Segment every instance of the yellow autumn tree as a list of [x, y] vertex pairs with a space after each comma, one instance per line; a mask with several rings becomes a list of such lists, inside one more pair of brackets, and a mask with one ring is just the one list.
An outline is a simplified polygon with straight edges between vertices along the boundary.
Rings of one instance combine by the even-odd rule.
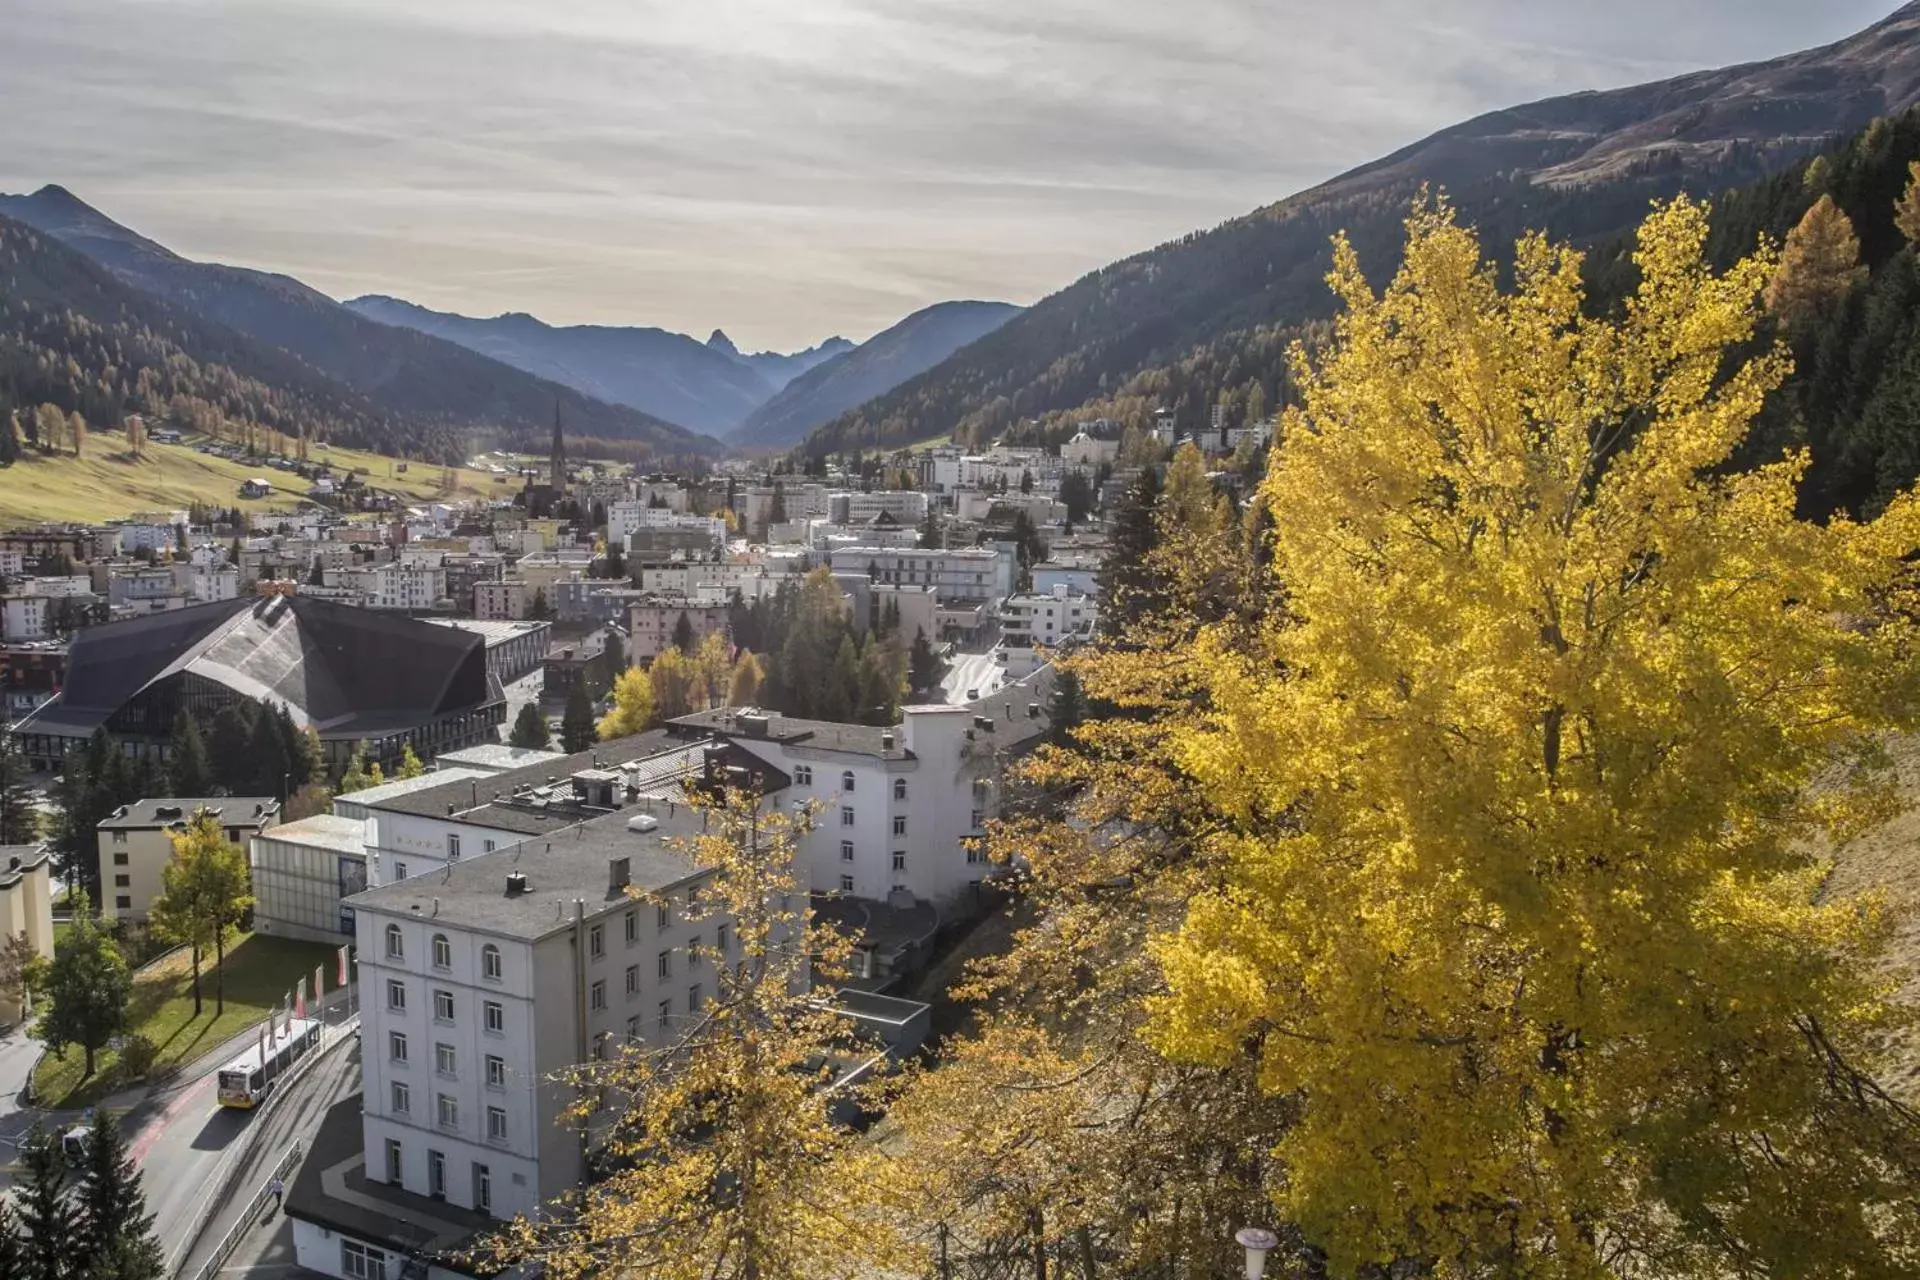
[[598, 735], [603, 741], [643, 732], [658, 723], [652, 682], [647, 671], [637, 667], [629, 667], [616, 676], [612, 690], [613, 707], [597, 724]]
[[[720, 796], [704, 799], [705, 832], [681, 845], [690, 865], [688, 883], [641, 897], [705, 925], [690, 961], [712, 980], [705, 1002], [643, 1041], [633, 1041], [574, 1073], [582, 1099], [571, 1119], [600, 1124], [602, 1158], [614, 1172], [502, 1231], [485, 1250], [496, 1262], [535, 1261], [556, 1280], [590, 1276], [644, 1276], [654, 1280], [790, 1280], [851, 1274], [845, 1263], [866, 1234], [860, 1188], [872, 1171], [836, 1164], [833, 1158], [851, 1149], [854, 1133], [839, 1117], [844, 1073], [872, 1052], [854, 1052], [845, 1019], [825, 1005], [814, 987], [841, 977], [851, 947], [844, 933], [813, 921], [795, 861], [794, 821], [775, 800], [762, 798], [752, 778], [738, 778]], [[602, 1097], [621, 1100], [612, 1116], [597, 1109]]]
[[760, 659], [750, 651], [742, 651], [732, 666], [727, 687], [727, 705], [731, 707], [747, 707], [755, 704], [765, 678], [764, 667]]
[[1895, 225], [1909, 243], [1920, 244], [1920, 160], [1909, 163], [1909, 180], [1901, 198], [1896, 204]]
[[1444, 206], [1415, 211], [1402, 271], [1377, 295], [1342, 241], [1330, 279], [1344, 310], [1326, 350], [1294, 358], [1301, 403], [1289, 412], [1261, 494], [1274, 515], [1271, 574], [1286, 599], [1252, 634], [1203, 630], [1187, 672], [1195, 697], [1163, 708], [1168, 757], [1207, 819], [1188, 827], [1207, 880], [1155, 948], [1165, 992], [1150, 997], [1149, 1040], [1171, 1062], [1252, 1066], [1263, 1093], [1298, 1105], [1278, 1143], [1274, 1207], [1342, 1278], [1397, 1264], [1444, 1277], [1877, 1276], [1920, 1274], [1915, 1122], [1872, 1083], [1872, 1043], [1891, 1017], [1875, 975], [1885, 924], [1874, 901], [1826, 901], [1806, 836], [1851, 830], [1884, 812], [1886, 773], [1875, 735], [1914, 726], [1920, 706], [1908, 554], [1920, 543], [1920, 505], [1903, 494], [1874, 523], [1803, 524], [1792, 514], [1804, 455], [1738, 474], [1723, 467], [1787, 368], [1783, 355], [1731, 356], [1751, 340], [1775, 265], [1765, 251], [1716, 276], [1705, 258], [1707, 210], [1683, 200], [1656, 210], [1639, 233], [1639, 288], [1616, 317], [1584, 316], [1579, 255], [1531, 237], [1517, 247], [1512, 293]]
[[1766, 306], [1790, 328], [1799, 327], [1827, 313], [1866, 277], [1867, 270], [1860, 260], [1860, 244], [1851, 221], [1829, 195], [1822, 195], [1789, 234], [1777, 267], [1765, 290]]

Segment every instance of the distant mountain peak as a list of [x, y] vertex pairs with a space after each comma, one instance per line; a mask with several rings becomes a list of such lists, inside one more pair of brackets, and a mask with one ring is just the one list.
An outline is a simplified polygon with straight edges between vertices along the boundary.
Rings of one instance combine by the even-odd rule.
[[741, 353], [737, 347], [723, 330], [716, 328], [712, 333], [706, 343], [709, 348], [736, 359], [741, 357]]

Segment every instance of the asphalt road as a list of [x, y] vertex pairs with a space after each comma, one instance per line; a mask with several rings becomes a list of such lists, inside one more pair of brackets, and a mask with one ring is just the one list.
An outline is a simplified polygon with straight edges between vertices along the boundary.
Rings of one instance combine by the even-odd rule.
[[[188, 1251], [181, 1274], [190, 1276], [207, 1260], [268, 1179], [271, 1170], [294, 1140], [309, 1144], [329, 1108], [361, 1087], [359, 1042], [350, 1037], [333, 1047], [266, 1112], [254, 1118], [262, 1126], [231, 1184], [232, 1194], [208, 1220], [206, 1228]], [[295, 1273], [290, 1227], [282, 1214], [270, 1209], [258, 1217], [221, 1268], [221, 1276], [251, 1276], [261, 1280]], [[204, 1195], [219, 1195], [224, 1187], [217, 1185], [201, 1188]], [[291, 1185], [294, 1174], [289, 1172], [284, 1180]]]

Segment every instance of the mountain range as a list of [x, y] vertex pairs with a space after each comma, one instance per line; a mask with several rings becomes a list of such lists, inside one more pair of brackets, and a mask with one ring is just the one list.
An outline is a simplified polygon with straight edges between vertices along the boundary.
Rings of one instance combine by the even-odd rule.
[[[975, 444], [1026, 419], [1118, 410], [1140, 413], [1164, 399], [1188, 428], [1200, 425], [1223, 386], [1263, 379], [1267, 405], [1281, 392], [1283, 331], [1329, 317], [1333, 301], [1324, 284], [1331, 235], [1343, 229], [1376, 279], [1395, 269], [1406, 211], [1423, 186], [1441, 189], [1493, 247], [1535, 227], [1579, 244], [1604, 240], [1644, 217], [1648, 201], [1688, 190], [1702, 196], [1768, 176], [1827, 143], [1920, 102], [1920, 4], [1909, 4], [1869, 30], [1827, 47], [1766, 61], [1605, 92], [1584, 92], [1479, 116], [1295, 196], [1092, 272], [903, 385], [840, 416], [808, 438], [808, 452], [898, 445], [952, 433]], [[1194, 364], [1208, 367], [1205, 378], [1182, 374]]]

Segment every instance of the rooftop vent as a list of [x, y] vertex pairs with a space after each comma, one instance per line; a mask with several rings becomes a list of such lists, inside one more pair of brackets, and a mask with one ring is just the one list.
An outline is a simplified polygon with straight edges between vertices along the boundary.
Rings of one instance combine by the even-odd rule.
[[1041, 710], [1040, 704], [1036, 702], [1030, 702], [1027, 708], [1027, 712], [1030, 719], [1039, 717]]
[[881, 739], [881, 743], [883, 751], [890, 751], [894, 749], [895, 745], [895, 734], [890, 730], [882, 732]]
[[613, 891], [623, 891], [631, 882], [631, 861], [626, 855], [609, 858], [609, 889]]
[[974, 724], [976, 728], [986, 732], [994, 732], [996, 724], [992, 717], [986, 716], [976, 716], [974, 719]]
[[659, 823], [658, 819], [650, 814], [642, 813], [631, 817], [625, 825], [630, 832], [644, 833], [651, 832], [658, 829]]
[[[162, 805], [155, 808], [155, 818], [179, 818], [183, 816], [183, 810], [181, 806], [175, 805]], [[123, 807], [120, 812], [124, 814], [127, 810]]]
[[770, 730], [770, 717], [763, 713], [753, 712], [739, 715], [739, 723], [744, 733], [749, 737], [766, 738]]
[[527, 875], [521, 872], [509, 872], [506, 878], [506, 892], [508, 896], [516, 896], [527, 893], [530, 887]]
[[457, 811], [457, 806], [455, 802], [449, 801], [446, 806], [446, 811], [448, 816], [453, 816]]

